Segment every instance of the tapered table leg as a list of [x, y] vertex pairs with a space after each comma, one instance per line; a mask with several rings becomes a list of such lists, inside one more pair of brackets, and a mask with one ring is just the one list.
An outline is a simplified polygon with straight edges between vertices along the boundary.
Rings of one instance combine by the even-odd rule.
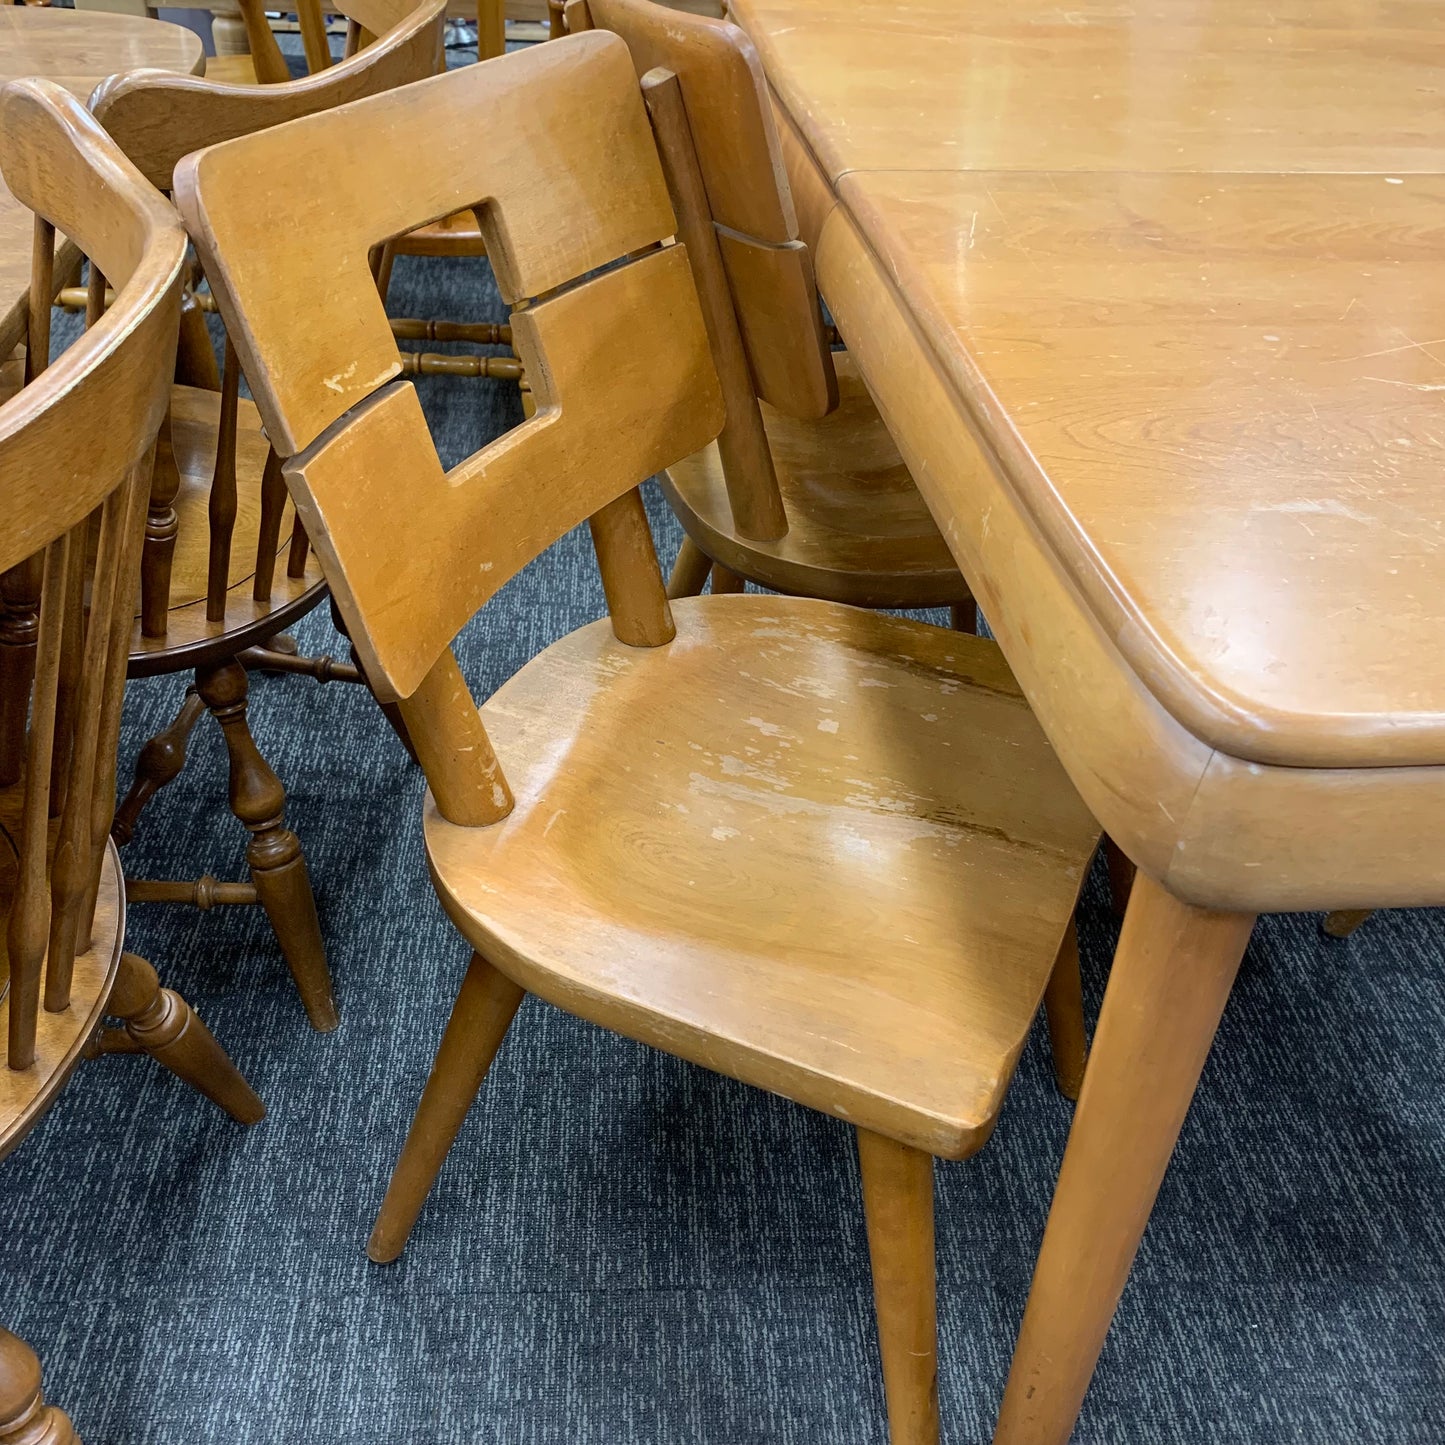
[[993, 1445], [1065, 1445], [1073, 1428], [1254, 924], [1253, 915], [1211, 913], [1182, 903], [1141, 872], [1134, 883], [1028, 1300]]

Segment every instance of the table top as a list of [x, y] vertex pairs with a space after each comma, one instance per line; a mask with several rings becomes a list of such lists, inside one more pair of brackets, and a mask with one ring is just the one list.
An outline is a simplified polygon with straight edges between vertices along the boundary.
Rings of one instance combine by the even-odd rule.
[[1018, 499], [1100, 625], [1152, 695], [1201, 742], [1241, 759], [1313, 767], [1445, 763], [1445, 288], [1439, 263], [1445, 241], [1445, 81], [1437, 0], [1152, 0], [1051, 4], [1038, 0], [913, 0], [863, 6], [841, 0], [733, 0], [785, 110], [916, 321]]
[[[206, 61], [199, 36], [182, 27], [145, 18], [119, 14], [0, 4], [0, 83], [28, 76], [48, 77], [85, 101], [100, 81], [113, 73], [145, 67], [200, 74]], [[29, 284], [32, 214], [18, 204], [0, 179], [0, 360], [20, 338], [24, 300]]]

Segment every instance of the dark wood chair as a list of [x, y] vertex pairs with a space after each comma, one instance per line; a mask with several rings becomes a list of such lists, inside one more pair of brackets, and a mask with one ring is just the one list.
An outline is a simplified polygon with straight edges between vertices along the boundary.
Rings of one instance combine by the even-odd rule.
[[566, 12], [570, 29], [608, 28], [626, 40], [639, 75], [661, 65], [677, 75], [711, 216], [725, 294], [732, 307], [712, 336], [721, 369], [739, 398], [717, 443], [667, 470], [663, 489], [686, 534], [668, 589], [672, 597], [694, 595], [712, 578], [713, 590], [740, 589], [745, 579], [781, 592], [879, 608], [951, 607], [956, 627], [972, 632], [977, 614], [968, 588], [846, 351], [831, 352], [821, 316], [809, 248], [802, 241], [761, 65], [747, 36], [731, 23], [641, 0], [570, 0]]
[[[153, 451], [168, 401], [186, 253], [186, 236], [173, 209], [137, 172], [73, 97], [48, 81], [30, 79], [0, 89], [0, 165], [12, 194], [37, 214], [23, 386], [0, 403], [0, 576], [24, 574], [38, 601], [35, 635], [26, 666], [5, 675], [6, 700], [23, 721], [0, 790], [0, 1048], [0, 1158], [13, 1149], [43, 1115], [83, 1056], [117, 1050], [147, 1053], [245, 1124], [262, 1118], [264, 1107], [202, 1023], [175, 993], [161, 988], [151, 964], [124, 950], [125, 885], [109, 829], [115, 801], [115, 764], [130, 626]], [[0, 1439], [18, 1442], [73, 1441], [68, 1420], [41, 1400], [38, 1362], [21, 1340], [0, 1330]], [[52, 364], [50, 328], [57, 229], [116, 285], [112, 306], [94, 305], [87, 331]]]
[[[208, 710], [221, 726], [229, 753], [229, 805], [247, 831], [248, 882], [130, 880], [131, 901], [185, 902], [200, 905], [260, 903], [271, 921], [311, 1022], [319, 1029], [332, 1029], [337, 1021], [324, 945], [300, 841], [285, 824], [283, 785], [257, 749], [247, 721], [248, 666], [305, 673], [319, 680], [365, 681], [353, 663], [295, 656], [276, 642], [295, 621], [327, 599], [322, 572], [287, 501], [279, 467], [253, 403], [240, 396], [241, 368], [229, 338], [220, 373], [194, 289], [189, 289], [182, 306], [177, 378], [157, 449], [141, 567], [140, 606], [130, 644], [130, 676], [194, 672], [194, 681], [174, 722], [144, 747], [137, 758], [135, 780], [117, 812], [113, 832], [122, 845], [131, 838], [144, 806], [183, 768], [190, 732]], [[398, 11], [400, 17], [379, 39], [324, 74], [273, 87], [236, 86], [156, 71], [112, 77], [91, 98], [92, 111], [151, 184], [168, 190], [176, 162], [190, 150], [413, 81], [435, 72], [444, 20], [444, 0], [404, 6], [385, 0], [365, 0], [357, 14], [373, 22]]]
[[[474, 953], [370, 1244], [373, 1259], [395, 1259], [525, 992], [683, 1057], [847, 1120], [856, 1130], [894, 1442], [937, 1441], [932, 1164], [984, 1145], [1051, 977], [1074, 975], [1053, 997], [1076, 1018], [1059, 1036], [1082, 1054], [1070, 916], [1099, 835], [990, 641], [834, 603], [764, 595], [667, 599], [637, 485], [719, 435], [735, 400], [715, 361], [716, 257], [692, 242], [714, 236], [675, 76], [654, 71], [640, 89], [626, 48], [613, 34], [578, 35], [186, 158], [175, 189], [283, 463], [283, 472], [374, 686], [398, 701], [431, 787], [424, 825], [432, 880], [449, 915]], [[445, 473], [399, 364], [366, 261], [372, 245], [460, 200], [474, 204], [537, 396], [535, 417]], [[461, 626], [516, 572], [585, 518], [591, 527], [610, 616], [555, 642], [477, 709], [448, 644]], [[275, 206], [315, 196], [304, 236], [278, 233], [257, 202], [259, 176]], [[303, 316], [290, 298], [316, 289], [327, 304]]]

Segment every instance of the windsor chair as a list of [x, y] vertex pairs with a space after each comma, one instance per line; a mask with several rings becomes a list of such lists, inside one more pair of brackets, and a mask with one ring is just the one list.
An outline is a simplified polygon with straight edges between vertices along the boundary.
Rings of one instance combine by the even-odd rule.
[[629, 46], [639, 75], [660, 65], [677, 74], [713, 226], [697, 243], [718, 254], [719, 283], [731, 305], [712, 339], [721, 372], [735, 374], [727, 428], [715, 443], [667, 470], [662, 486], [686, 533], [668, 588], [673, 598], [696, 594], [712, 579], [713, 590], [740, 588], [743, 578], [781, 592], [880, 608], [950, 606], [956, 626], [972, 632], [977, 622], [971, 594], [846, 351], [831, 352], [822, 323], [809, 248], [802, 240], [760, 62], [747, 36], [733, 24], [642, 0], [571, 0], [565, 15], [572, 30], [598, 26], [619, 34]]
[[[176, 171], [176, 195], [243, 358], [287, 482], [375, 688], [398, 701], [430, 784], [424, 827], [433, 886], [474, 953], [368, 1248], [378, 1262], [398, 1255], [525, 991], [657, 1047], [850, 1121], [857, 1130], [886, 1388], [895, 1445], [936, 1440], [932, 1162], [975, 1152], [990, 1134], [1026, 1034], [1056, 970], [1072, 968], [1070, 916], [1098, 834], [990, 641], [820, 600], [736, 594], [667, 600], [637, 483], [716, 438], [731, 410], [709, 340], [717, 294], [687, 238], [712, 232], [675, 76], [654, 70], [640, 86], [621, 40], [589, 32], [189, 156]], [[377, 241], [454, 207], [474, 203], [537, 400], [533, 418], [444, 473], [412, 386], [400, 373], [366, 258]], [[477, 709], [450, 648], [455, 634], [511, 576], [585, 518], [590, 526], [610, 616], [556, 641]], [[302, 232], [279, 235], [255, 201], [259, 176]], [[291, 297], [317, 288], [326, 307], [299, 315]]]
[[[240, 396], [241, 365], [229, 337], [219, 375], [204, 318], [192, 290], [183, 302], [178, 376], [158, 445], [141, 566], [140, 605], [130, 647], [130, 676], [195, 673], [175, 721], [140, 750], [133, 783], [116, 813], [114, 834], [122, 845], [132, 837], [143, 809], [183, 768], [190, 733], [208, 710], [222, 727], [228, 751], [230, 808], [247, 831], [248, 883], [223, 883], [207, 875], [196, 881], [131, 880], [131, 900], [190, 903], [200, 907], [259, 903], [269, 917], [312, 1024], [325, 1031], [337, 1023], [324, 944], [300, 841], [285, 824], [283, 785], [257, 748], [247, 720], [248, 666], [307, 673], [318, 680], [365, 681], [354, 664], [295, 656], [278, 648], [273, 639], [328, 597], [320, 567], [286, 500], [280, 468], [252, 402]], [[111, 77], [91, 99], [92, 112], [153, 186], [168, 190], [176, 162], [191, 150], [434, 74], [444, 19], [444, 0], [411, 5], [377, 41], [323, 74], [272, 87], [240, 87], [155, 71]], [[355, 13], [373, 24], [400, 8], [381, 0], [364, 0]]]
[[[262, 1118], [264, 1107], [202, 1023], [145, 960], [124, 951], [125, 897], [118, 855], [107, 837], [115, 800], [115, 763], [130, 625], [128, 600], [135, 589], [152, 454], [165, 411], [175, 351], [187, 238], [175, 214], [68, 93], [46, 80], [21, 80], [0, 88], [0, 167], [10, 191], [36, 215], [23, 385], [0, 404], [0, 574], [30, 573], [39, 604], [32, 668], [5, 681], [25, 693], [19, 767], [0, 789], [0, 1158], [20, 1142], [50, 1105], [82, 1057], [111, 1051], [146, 1052], [245, 1124]], [[22, 1341], [0, 1330], [0, 1440], [73, 1441], [68, 1420], [41, 1399], [38, 1361]], [[108, 308], [98, 287], [86, 332], [52, 363], [50, 325], [58, 230], [117, 288]]]

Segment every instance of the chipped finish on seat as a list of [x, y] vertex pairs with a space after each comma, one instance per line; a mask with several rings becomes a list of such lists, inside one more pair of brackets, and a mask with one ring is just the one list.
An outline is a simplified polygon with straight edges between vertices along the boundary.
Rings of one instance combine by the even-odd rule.
[[425, 830], [433, 878], [447, 912], [475, 950], [527, 988], [570, 1012], [943, 1158], [964, 1158], [986, 1141], [1062, 940], [1098, 832], [1057, 766], [993, 643], [835, 604], [752, 595], [673, 602], [678, 637], [666, 649], [627, 648], [596, 622], [545, 650], [480, 709], [517, 801], [505, 821], [483, 831], [454, 826], [429, 807]]
[[[378, 1262], [399, 1254], [525, 990], [656, 1046], [847, 1119], [858, 1127], [894, 1445], [935, 1440], [931, 1156], [964, 1157], [988, 1139], [1027, 1031], [1055, 971], [1078, 965], [1064, 940], [1099, 830], [1066, 780], [992, 642], [816, 600], [739, 595], [667, 600], [636, 483], [710, 443], [732, 419], [710, 351], [721, 333], [706, 312], [711, 275], [686, 247], [713, 239], [674, 75], [652, 71], [641, 84], [618, 37], [594, 31], [192, 156], [179, 168], [177, 194], [247, 367], [268, 432], [286, 452], [285, 478], [374, 686], [397, 701], [430, 785], [424, 829], [433, 886], [474, 954], [368, 1247]], [[476, 208], [535, 388], [536, 411], [516, 429], [444, 472], [411, 387], [383, 364], [386, 321], [368, 287], [367, 256], [380, 238], [457, 202]], [[557, 641], [477, 709], [449, 645], [475, 610], [584, 516], [589, 520], [610, 617]], [[260, 224], [248, 182], [281, 153], [315, 159], [276, 204], [313, 199], [303, 246]], [[330, 289], [324, 317], [286, 304], [297, 276]], [[393, 184], [358, 185], [380, 165]], [[1076, 1072], [1082, 1020], [1067, 1045]], [[588, 222], [557, 230], [559, 213]]]

